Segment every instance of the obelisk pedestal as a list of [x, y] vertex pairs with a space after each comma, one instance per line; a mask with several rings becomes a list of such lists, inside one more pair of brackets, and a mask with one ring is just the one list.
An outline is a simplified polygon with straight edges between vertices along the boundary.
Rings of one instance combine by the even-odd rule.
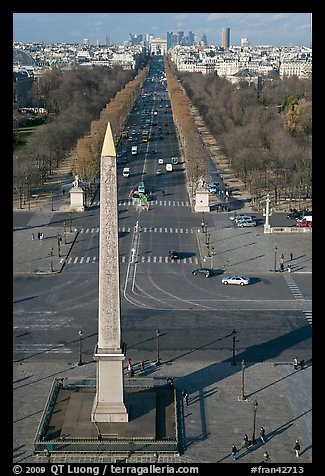
[[117, 188], [116, 154], [111, 127], [108, 123], [104, 140], [101, 157], [100, 176], [100, 223], [99, 246], [99, 305], [98, 328], [98, 342], [94, 357], [97, 362], [96, 393], [92, 408], [91, 417], [91, 422], [128, 422], [128, 413], [124, 401], [123, 362], [125, 358], [124, 346], [121, 340], [120, 307], [119, 258], [118, 233]]

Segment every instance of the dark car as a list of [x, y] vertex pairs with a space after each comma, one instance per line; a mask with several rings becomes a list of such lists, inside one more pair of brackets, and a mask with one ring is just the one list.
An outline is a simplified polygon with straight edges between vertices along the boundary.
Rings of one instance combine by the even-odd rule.
[[169, 250], [169, 259], [172, 261], [180, 259], [180, 253], [174, 250]]
[[287, 218], [292, 219], [300, 219], [302, 217], [303, 213], [302, 211], [293, 211], [287, 214]]
[[211, 277], [213, 274], [213, 270], [210, 268], [197, 268], [199, 269], [194, 269], [192, 272], [193, 275], [203, 276], [207, 278]]

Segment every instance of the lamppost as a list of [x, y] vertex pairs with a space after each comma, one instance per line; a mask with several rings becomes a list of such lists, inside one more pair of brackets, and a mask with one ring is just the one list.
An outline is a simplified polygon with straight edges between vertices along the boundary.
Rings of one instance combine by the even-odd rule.
[[256, 399], [254, 399], [253, 406], [253, 427], [252, 444], [255, 445], [256, 443], [255, 433], [256, 427], [256, 414], [258, 403]]
[[60, 244], [62, 240], [61, 236], [58, 232], [57, 238], [58, 250], [58, 254], [59, 258], [61, 256], [60, 251]]
[[276, 268], [277, 252], [277, 247], [275, 244], [274, 253], [274, 272], [276, 272]]
[[205, 224], [204, 219], [204, 211], [202, 214], [202, 223], [201, 221], [202, 232], [204, 233]]
[[52, 273], [53, 271], [53, 258], [52, 260], [53, 254], [53, 248], [51, 248], [50, 251], [50, 269]]
[[157, 353], [157, 358], [155, 366], [156, 365], [160, 365], [161, 362], [160, 361], [159, 344], [159, 341], [160, 333], [158, 328], [156, 331], [156, 337]]
[[238, 343], [239, 339], [235, 339], [237, 338], [235, 336], [237, 332], [236, 329], [233, 329], [232, 333], [233, 335], [233, 344], [232, 349], [233, 355], [232, 359], [233, 358], [231, 366], [232, 365], [236, 366], [235, 353], [235, 346], [237, 341]]
[[210, 242], [209, 241], [210, 237], [210, 233], [206, 233], [206, 244], [209, 249], [209, 246]]
[[213, 262], [214, 252], [214, 248], [212, 245], [211, 250], [211, 268], [213, 271]]
[[66, 239], [66, 222], [64, 222], [64, 244], [67, 244]]
[[240, 400], [245, 400], [244, 385], [244, 378], [245, 364], [245, 360], [242, 360], [241, 364], [242, 368], [242, 382], [241, 395]]
[[84, 364], [82, 360], [82, 340], [83, 334], [82, 330], [79, 330], [79, 359], [78, 366], [82, 366]]

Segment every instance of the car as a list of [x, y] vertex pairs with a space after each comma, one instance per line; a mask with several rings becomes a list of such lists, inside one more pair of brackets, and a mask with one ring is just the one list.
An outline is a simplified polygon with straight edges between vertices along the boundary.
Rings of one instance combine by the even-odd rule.
[[237, 284], [242, 286], [247, 285], [250, 283], [250, 278], [248, 277], [243, 276], [239, 275], [232, 275], [234, 276], [223, 277], [222, 280], [222, 284], [228, 285], [229, 284]]
[[252, 220], [240, 220], [236, 222], [237, 227], [253, 227], [257, 225], [256, 221]]
[[161, 175], [162, 174], [162, 170], [161, 169], [157, 169], [156, 171], [156, 175]]
[[194, 275], [205, 276], [207, 278], [211, 277], [213, 274], [213, 270], [210, 268], [200, 268], [192, 270], [192, 274]]
[[304, 220], [297, 220], [296, 225], [298, 227], [312, 227], [312, 221], [303, 219]]
[[175, 250], [169, 250], [169, 251], [168, 255], [170, 260], [173, 261], [180, 259], [180, 253]]
[[144, 195], [145, 191], [145, 186], [143, 182], [141, 182], [138, 187], [138, 190], [136, 190], [140, 193], [143, 193]]
[[214, 184], [209, 184], [208, 187], [208, 192], [211, 193], [217, 193], [218, 189], [218, 186], [217, 188], [216, 184], [212, 183]]
[[293, 211], [288, 213], [287, 216], [288, 219], [300, 219], [302, 217], [303, 213], [304, 212], [295, 210]]
[[161, 157], [159, 160], [158, 158], [158, 164], [161, 165], [165, 162], [164, 161]]
[[229, 218], [231, 221], [235, 221], [235, 222], [242, 219], [250, 219], [251, 221], [252, 217], [252, 216], [245, 214], [237, 214], [229, 216]]

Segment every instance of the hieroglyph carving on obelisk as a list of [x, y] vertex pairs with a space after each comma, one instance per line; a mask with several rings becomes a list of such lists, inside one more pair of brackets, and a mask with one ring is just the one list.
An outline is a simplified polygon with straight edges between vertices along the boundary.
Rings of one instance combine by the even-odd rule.
[[94, 357], [97, 362], [96, 393], [92, 409], [91, 418], [92, 422], [128, 422], [128, 414], [124, 400], [123, 362], [125, 358], [121, 336], [120, 307], [119, 258], [118, 233], [117, 184], [116, 152], [110, 123], [108, 123], [103, 144], [100, 168], [100, 223], [99, 246], [99, 291], [98, 342]]

